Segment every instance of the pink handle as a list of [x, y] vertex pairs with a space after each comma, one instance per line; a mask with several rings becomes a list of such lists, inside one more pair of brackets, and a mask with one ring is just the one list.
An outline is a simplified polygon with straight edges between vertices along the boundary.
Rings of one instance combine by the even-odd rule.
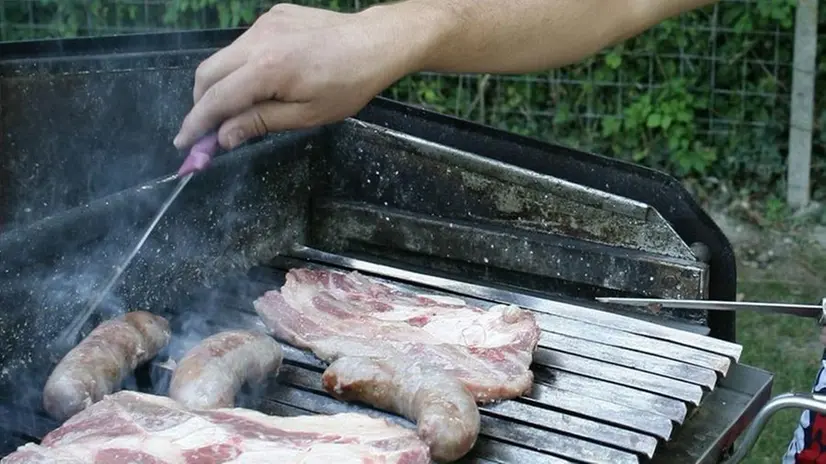
[[217, 151], [219, 146], [217, 134], [211, 134], [202, 138], [192, 146], [188, 155], [179, 169], [178, 175], [183, 176], [196, 171], [200, 171], [206, 168], [210, 163], [213, 156]]

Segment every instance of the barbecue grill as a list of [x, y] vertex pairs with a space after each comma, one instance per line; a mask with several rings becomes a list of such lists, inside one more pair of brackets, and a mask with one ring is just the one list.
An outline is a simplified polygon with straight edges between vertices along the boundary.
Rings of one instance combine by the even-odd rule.
[[[734, 255], [726, 238], [678, 182], [662, 173], [377, 98], [352, 119], [324, 127], [263, 137], [216, 159], [211, 168], [192, 179], [86, 329], [125, 309], [147, 309], [170, 317], [175, 335], [166, 352], [137, 372], [124, 388], [162, 392], [169, 375], [166, 361], [207, 335], [228, 328], [264, 329], [251, 304], [258, 296], [281, 285], [289, 267], [304, 266], [354, 270], [419, 291], [458, 296], [480, 307], [509, 302], [533, 310], [543, 331], [533, 367], [536, 382], [531, 395], [483, 407], [482, 432], [466, 462], [630, 462], [717, 463], [770, 397], [772, 374], [739, 363], [742, 348], [735, 343], [733, 314], [618, 308], [594, 302], [596, 296], [633, 296], [733, 300], [736, 282]], [[55, 362], [48, 344], [83, 306], [133, 244], [175, 183], [173, 175], [182, 159], [169, 143], [190, 104], [191, 81], [198, 62], [242, 33], [238, 30], [207, 31], [0, 44], [0, 228], [0, 415], [4, 441], [0, 457], [58, 427], [40, 408], [42, 385]], [[368, 411], [407, 424], [405, 420], [358, 405], [334, 400], [321, 389], [322, 363], [308, 353], [285, 345], [285, 365], [264, 393], [246, 392], [242, 403], [275, 415]]]

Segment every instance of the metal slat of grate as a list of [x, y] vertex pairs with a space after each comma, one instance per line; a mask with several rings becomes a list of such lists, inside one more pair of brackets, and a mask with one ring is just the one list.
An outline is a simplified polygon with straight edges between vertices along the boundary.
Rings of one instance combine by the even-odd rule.
[[551, 454], [575, 460], [579, 462], [594, 463], [610, 463], [614, 464], [639, 463], [640, 459], [634, 455], [598, 445], [591, 442], [577, 440], [568, 436], [555, 434], [528, 426], [487, 416], [481, 416], [482, 430], [486, 433], [492, 433], [511, 443], [518, 444]]
[[703, 395], [702, 387], [695, 385], [648, 373], [604, 362], [566, 353], [539, 348], [534, 355], [534, 363], [542, 366], [600, 379], [617, 384], [629, 386], [645, 391], [680, 400], [696, 406], [700, 403]]
[[698, 349], [606, 327], [596, 326], [594, 324], [548, 314], [536, 313], [537, 322], [542, 329], [551, 332], [574, 337], [616, 347], [624, 348], [673, 360], [686, 364], [707, 368], [723, 374], [729, 369], [731, 362], [729, 358]]
[[666, 417], [649, 411], [597, 398], [588, 397], [575, 392], [560, 390], [554, 387], [537, 383], [533, 387], [532, 391], [525, 397], [536, 401], [536, 404], [549, 407], [554, 407], [573, 412], [583, 416], [595, 418], [604, 422], [625, 427], [638, 432], [651, 433], [662, 439], [667, 440], [671, 437], [673, 429], [672, 421]]
[[667, 377], [698, 385], [710, 389], [714, 388], [718, 378], [716, 372], [710, 369], [692, 365], [654, 355], [643, 354], [634, 350], [590, 341], [575, 337], [546, 331], [541, 334], [540, 346], [546, 348], [600, 360], [626, 367]]
[[492, 440], [482, 440], [477, 443], [474, 449], [470, 454], [473, 456], [483, 456], [495, 462], [508, 464], [513, 463], [518, 463], [541, 462], [545, 464], [564, 464], [574, 462], [565, 459], [553, 457], [543, 453], [524, 448], [513, 446], [496, 446], [499, 444]]
[[569, 393], [574, 393], [591, 398], [604, 400], [661, 415], [678, 424], [682, 424], [686, 417], [688, 409], [685, 403], [678, 400], [647, 392], [626, 386], [607, 382], [602, 380], [578, 375], [562, 371], [556, 371], [536, 365], [532, 368], [537, 384], [552, 386], [554, 390]]

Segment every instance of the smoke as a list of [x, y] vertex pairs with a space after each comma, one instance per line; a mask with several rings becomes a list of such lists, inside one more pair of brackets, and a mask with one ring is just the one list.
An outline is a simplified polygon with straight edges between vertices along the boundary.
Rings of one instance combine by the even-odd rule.
[[[0, 63], [0, 213], [0, 341], [0, 404], [37, 412], [41, 404], [40, 391], [54, 363], [44, 348], [89, 302], [111, 276], [115, 267], [132, 246], [175, 183], [147, 184], [176, 170], [182, 159], [170, 142], [191, 102], [192, 71], [205, 53], [199, 52], [191, 57], [99, 57]], [[254, 204], [255, 189], [248, 195], [239, 194], [248, 186], [249, 170], [236, 164], [224, 180], [214, 174], [200, 181], [196, 177], [152, 236], [121, 282], [105, 299], [87, 325], [85, 333], [102, 321], [136, 308], [171, 315], [177, 310], [175, 336], [164, 354], [176, 358], [219, 326], [206, 320], [220, 320], [220, 297], [199, 298], [199, 309], [181, 307], [194, 298], [190, 290], [199, 285], [214, 285], [226, 271], [251, 265], [279, 248], [280, 236], [271, 222], [254, 218], [267, 213]], [[4, 427], [42, 422], [39, 415], [2, 416], [0, 435], [8, 434]], [[274, 233], [244, 248], [242, 242], [270, 228]], [[130, 377], [125, 387], [136, 388], [140, 382]], [[139, 192], [133, 188], [144, 183], [148, 188]], [[273, 199], [267, 195], [260, 195], [262, 202]]]
[[[0, 338], [3, 344], [0, 377], [1, 399], [36, 410], [42, 401], [40, 392], [54, 360], [45, 349], [78, 314], [82, 313], [113, 275], [115, 268], [137, 242], [149, 221], [174, 185], [158, 188], [157, 194], [147, 195], [139, 188], [127, 198], [141, 201], [97, 201], [98, 210], [76, 215], [77, 224], [60, 223], [52, 233], [40, 235], [37, 243], [32, 243], [24, 259], [15, 259], [25, 265], [16, 268], [6, 267], [0, 274], [0, 307], [13, 308], [0, 316]], [[227, 308], [228, 296], [224, 290], [210, 287], [233, 272], [240, 281], [244, 270], [266, 256], [249, 252], [239, 235], [261, 214], [261, 208], [244, 211], [239, 202], [249, 203], [243, 182], [213, 183], [218, 173], [212, 173], [212, 178], [190, 184], [150, 237], [117, 286], [101, 303], [83, 334], [101, 322], [130, 310], [141, 309], [163, 314], [173, 323], [174, 337], [160, 359], [178, 359], [201, 340], [218, 330], [232, 326], [232, 312], [240, 308]], [[76, 245], [84, 240], [77, 235], [63, 237], [66, 228], [95, 239], [80, 246], [55, 247], [62, 251], [49, 258], [38, 253], [45, 241]], [[212, 188], [215, 202], [198, 209], [191, 208], [204, 200], [202, 189]], [[248, 169], [237, 165], [232, 173], [234, 179], [246, 179]], [[152, 380], [154, 390], [163, 389], [164, 377]], [[137, 389], [138, 381], [130, 377], [124, 387]], [[0, 244], [3, 254], [14, 252]], [[204, 294], [191, 293], [199, 287], [204, 289]], [[121, 210], [111, 208], [113, 204], [128, 207]], [[269, 246], [271, 255], [278, 246]]]
[[[89, 304], [136, 242], [176, 182], [154, 182], [175, 171], [183, 159], [172, 149], [171, 140], [191, 102], [192, 72], [197, 61], [172, 62], [172, 58], [105, 58], [101, 61], [66, 60], [20, 68], [14, 80], [0, 80], [5, 90], [1, 96], [4, 151], [0, 152], [0, 165], [12, 181], [4, 186], [0, 206], [0, 222], [4, 228], [0, 237], [0, 402], [33, 412], [31, 421], [40, 420], [41, 389], [54, 364], [46, 347]], [[291, 166], [262, 169], [263, 154], [233, 154], [234, 160], [213, 163], [213, 167], [192, 179], [87, 326], [85, 333], [102, 321], [139, 308], [168, 316], [175, 335], [158, 360], [178, 359], [207, 335], [238, 324], [236, 313], [252, 307], [236, 307], [250, 295], [238, 295], [217, 287], [229, 274], [240, 280], [247, 268], [272, 257], [298, 234], [307, 197], [305, 171], [290, 176]], [[154, 391], [162, 390], [165, 379], [154, 366], [149, 375]], [[129, 378], [128, 388], [141, 388], [140, 379]]]

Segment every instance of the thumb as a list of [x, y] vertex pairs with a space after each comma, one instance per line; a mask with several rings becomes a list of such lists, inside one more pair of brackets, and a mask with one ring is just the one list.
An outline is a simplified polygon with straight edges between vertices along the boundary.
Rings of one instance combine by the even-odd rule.
[[219, 144], [227, 149], [232, 149], [252, 138], [263, 136], [269, 133], [280, 131], [303, 128], [311, 125], [312, 121], [309, 103], [267, 101], [255, 105], [242, 113], [227, 120], [221, 126], [218, 133]]

